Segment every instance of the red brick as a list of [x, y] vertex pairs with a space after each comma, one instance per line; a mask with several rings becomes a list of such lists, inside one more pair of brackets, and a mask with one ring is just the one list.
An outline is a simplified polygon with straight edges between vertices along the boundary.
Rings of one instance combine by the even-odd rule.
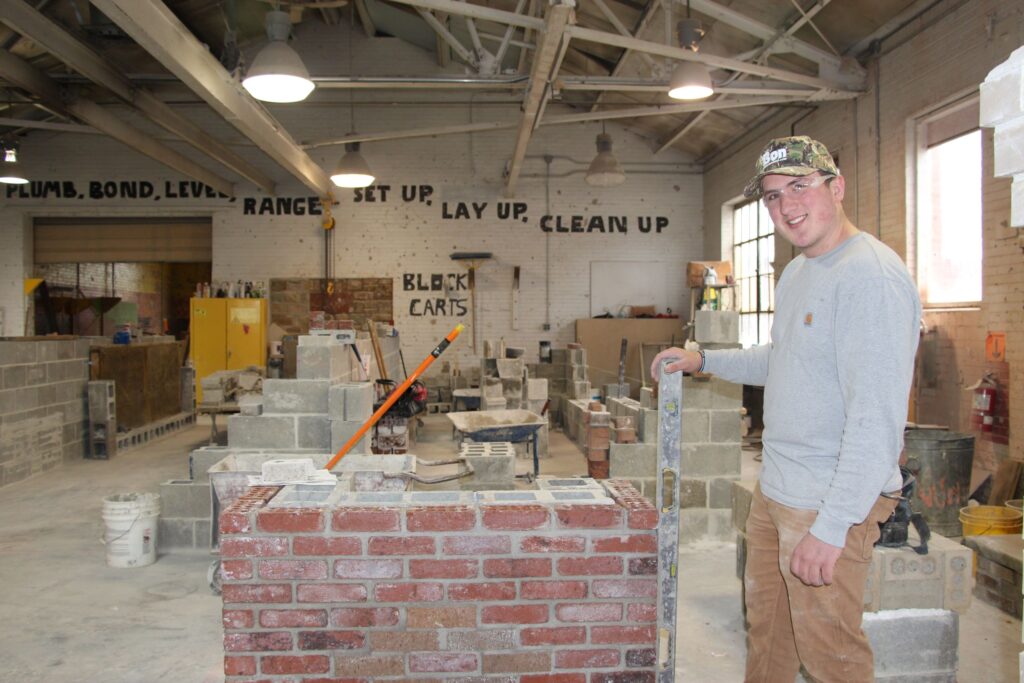
[[656, 556], [645, 557], [629, 558], [627, 568], [628, 574], [636, 576], [657, 575], [658, 559]]
[[419, 559], [409, 561], [409, 572], [411, 578], [432, 578], [465, 579], [478, 577], [479, 562], [475, 560], [427, 560]]
[[358, 631], [334, 631], [319, 630], [315, 631], [299, 631], [299, 650], [350, 650], [362, 648], [365, 643], [365, 635]]
[[512, 600], [516, 598], [516, 586], [514, 582], [483, 582], [479, 583], [453, 583], [448, 586], [448, 599], [457, 601], [470, 600], [488, 601], [501, 600]]
[[383, 626], [393, 626], [399, 624], [399, 609], [394, 607], [363, 608], [348, 607], [344, 608], [338, 608], [330, 610], [330, 622], [332, 626], [349, 628]]
[[618, 650], [608, 649], [595, 649], [591, 650], [567, 650], [555, 652], [555, 668], [568, 668], [573, 669], [586, 668], [613, 667], [619, 665], [620, 657]]
[[439, 649], [438, 631], [416, 631], [412, 632], [390, 631], [370, 631], [370, 650], [376, 653], [384, 651], [399, 651], [403, 652], [426, 651], [435, 651]]
[[290, 603], [292, 598], [292, 589], [290, 584], [223, 584], [222, 589], [223, 604], [240, 603]]
[[416, 607], [410, 606], [405, 609], [407, 614], [406, 625], [407, 629], [437, 628], [473, 628], [477, 626], [475, 606], [455, 607]]
[[658, 522], [658, 515], [657, 510], [650, 508], [636, 508], [628, 511], [628, 522], [627, 526], [632, 529], [656, 529]]
[[406, 512], [406, 520], [407, 530], [411, 532], [450, 531], [465, 531], [473, 529], [476, 524], [476, 513], [475, 508], [468, 506], [432, 506], [409, 508]]
[[264, 579], [327, 579], [327, 562], [323, 560], [260, 560], [259, 565], [259, 576]]
[[346, 507], [335, 510], [332, 516], [332, 529], [339, 531], [366, 532], [395, 531], [400, 530], [400, 511], [394, 508]]
[[438, 583], [379, 583], [374, 586], [374, 600], [380, 602], [412, 602], [441, 601], [444, 596], [444, 590], [442, 584]]
[[549, 618], [549, 610], [547, 605], [511, 605], [491, 606], [483, 607], [481, 613], [481, 623], [490, 624], [533, 624], [546, 623]]
[[303, 683], [369, 683], [369, 679], [365, 678], [341, 677], [343, 678], [331, 677], [325, 677], [309, 678], [307, 677], [303, 679]]
[[370, 537], [368, 544], [368, 555], [412, 555], [435, 554], [435, 543], [433, 538], [427, 537]]
[[595, 448], [607, 447], [610, 441], [611, 433], [610, 427], [606, 426], [592, 426], [588, 427], [586, 438], [586, 443], [588, 447]]
[[303, 603], [365, 602], [367, 598], [367, 592], [366, 587], [360, 584], [349, 584], [332, 583], [328, 584], [301, 584], [297, 586], [296, 593], [297, 602]]
[[622, 511], [617, 505], [558, 505], [555, 510], [559, 525], [565, 528], [617, 528], [622, 526]]
[[443, 553], [447, 555], [473, 555], [496, 554], [507, 554], [511, 552], [511, 538], [507, 536], [449, 536], [443, 538]]
[[260, 626], [266, 628], [322, 627], [327, 625], [327, 611], [322, 609], [318, 610], [313, 609], [303, 610], [299, 609], [289, 610], [281, 610], [265, 609], [260, 611], [259, 620]]
[[522, 629], [520, 633], [521, 642], [523, 646], [546, 645], [566, 645], [581, 644], [586, 642], [586, 627], [564, 627], [542, 628], [534, 627]]
[[253, 568], [251, 560], [221, 560], [220, 570], [222, 579], [226, 581], [233, 581], [251, 579], [253, 576]]
[[224, 609], [222, 615], [222, 622], [224, 629], [233, 629], [252, 628], [254, 624], [254, 614], [252, 610], [232, 610]]
[[560, 604], [555, 607], [555, 613], [557, 620], [565, 622], [598, 622], [621, 621], [623, 612], [623, 605], [619, 603], [571, 603], [569, 604]]
[[400, 578], [403, 574], [403, 560], [387, 559], [353, 559], [351, 560], [337, 560], [334, 564], [334, 577], [342, 579], [381, 579]]
[[593, 539], [593, 552], [624, 553], [648, 553], [657, 552], [657, 537], [652, 534], [638, 534], [626, 536], [615, 536]]
[[287, 656], [265, 656], [260, 659], [261, 673], [274, 675], [289, 674], [318, 673], [328, 673], [330, 668], [330, 657], [322, 655]]
[[603, 598], [657, 597], [657, 581], [653, 579], [623, 580], [593, 580], [592, 589], [594, 597]]
[[402, 676], [405, 672], [405, 666], [404, 657], [399, 655], [383, 656], [352, 656], [344, 653], [335, 659], [335, 671], [343, 671], [350, 675], [371, 677], [376, 676]]
[[224, 648], [226, 652], [269, 651], [291, 650], [293, 642], [291, 632], [250, 632], [248, 633], [229, 633], [224, 636]]
[[522, 599], [539, 599], [543, 600], [552, 599], [579, 599], [586, 598], [588, 593], [587, 583], [583, 581], [523, 581], [521, 588]]
[[657, 665], [657, 651], [653, 648], [637, 649], [627, 650], [626, 655], [626, 666], [630, 668], [651, 667]]
[[585, 548], [585, 538], [578, 536], [526, 536], [520, 542], [520, 551], [524, 553], [569, 552], [583, 552]]
[[586, 674], [576, 673], [567, 673], [563, 674], [545, 674], [525, 675], [520, 678], [520, 683], [586, 683]]
[[279, 532], [295, 533], [310, 532], [320, 532], [324, 530], [324, 521], [323, 514], [320, 510], [299, 508], [295, 509], [285, 508], [279, 508], [270, 510], [261, 510], [257, 516], [257, 528], [262, 531], [274, 533]]
[[409, 672], [471, 672], [476, 670], [478, 662], [477, 655], [468, 653], [417, 653], [409, 655]]
[[643, 644], [655, 642], [655, 626], [592, 626], [591, 631], [591, 642], [597, 644], [638, 643]]
[[249, 515], [245, 513], [226, 511], [221, 513], [218, 522], [219, 533], [222, 535], [227, 535], [239, 533], [251, 533], [251, 525]]
[[362, 553], [362, 544], [360, 538], [347, 536], [339, 537], [305, 536], [297, 536], [292, 540], [293, 554], [298, 555], [321, 555], [326, 556], [349, 555], [358, 555]]
[[588, 461], [594, 462], [607, 463], [609, 460], [609, 448], [607, 444], [606, 446], [600, 448], [590, 447], [586, 449], [586, 457]]
[[598, 556], [596, 557], [575, 557], [559, 558], [557, 562], [558, 573], [564, 576], [587, 575], [621, 575], [623, 571], [622, 558], [614, 556]]
[[221, 558], [236, 558], [282, 556], [287, 555], [289, 548], [288, 539], [283, 537], [231, 537], [220, 539], [220, 552]]
[[627, 620], [634, 622], [655, 622], [657, 619], [657, 605], [653, 604], [637, 603], [632, 603], [627, 606]]
[[551, 671], [551, 658], [548, 651], [533, 652], [523, 652], [503, 654], [485, 654], [482, 666], [483, 673], [497, 673], [540, 672]]
[[256, 662], [255, 657], [249, 656], [225, 656], [224, 661], [224, 673], [229, 676], [252, 675], [256, 674]]
[[550, 517], [549, 507], [540, 505], [488, 505], [482, 507], [482, 520], [484, 528], [499, 530], [529, 530], [545, 528], [549, 525]]
[[591, 683], [655, 683], [656, 678], [654, 671], [620, 671], [616, 672], [609, 672], [593, 673], [591, 676]]
[[535, 577], [547, 577], [552, 575], [552, 563], [550, 558], [517, 558], [515, 559], [492, 559], [484, 560], [484, 576], [490, 578], [512, 578]]

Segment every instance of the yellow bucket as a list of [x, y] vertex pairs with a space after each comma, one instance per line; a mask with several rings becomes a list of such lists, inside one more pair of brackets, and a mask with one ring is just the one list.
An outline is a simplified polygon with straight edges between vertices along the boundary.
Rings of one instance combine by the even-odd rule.
[[972, 507], [964, 507], [960, 509], [959, 517], [963, 527], [963, 536], [978, 535], [1021, 534], [1023, 511], [1003, 506], [995, 506], [981, 505]]

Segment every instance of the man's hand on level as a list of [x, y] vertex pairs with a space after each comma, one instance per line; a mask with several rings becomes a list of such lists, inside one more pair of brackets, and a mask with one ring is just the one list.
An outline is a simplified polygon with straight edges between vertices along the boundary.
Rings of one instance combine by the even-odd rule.
[[689, 351], [676, 347], [672, 347], [657, 354], [651, 364], [650, 369], [652, 380], [656, 383], [660, 380], [659, 373], [660, 365], [663, 360], [671, 361], [664, 369], [669, 373], [681, 371], [693, 373], [701, 367], [701, 355], [697, 352]]
[[832, 584], [834, 569], [843, 549], [824, 542], [807, 532], [796, 546], [790, 559], [790, 571], [806, 585], [819, 586]]

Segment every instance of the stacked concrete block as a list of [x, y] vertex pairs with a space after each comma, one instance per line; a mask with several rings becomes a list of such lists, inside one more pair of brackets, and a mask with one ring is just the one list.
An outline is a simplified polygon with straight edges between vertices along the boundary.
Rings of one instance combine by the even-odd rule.
[[1024, 540], [1017, 534], [970, 536], [964, 538], [964, 544], [976, 553], [977, 561], [976, 583], [973, 594], [980, 599], [1019, 619], [1022, 615], [1022, 552], [1024, 552]]
[[527, 378], [525, 385], [525, 397], [527, 409], [535, 413], [540, 414], [549, 398], [548, 389], [548, 380], [545, 378]]
[[630, 416], [621, 416], [613, 418], [613, 442], [619, 444], [629, 444], [637, 442], [637, 437], [634, 418]]
[[[336, 452], [355, 435], [361, 426], [367, 422], [373, 413], [374, 389], [370, 382], [361, 383], [343, 383], [330, 386], [327, 393], [327, 412], [330, 422], [330, 452]], [[367, 433], [348, 452], [366, 454], [371, 453], [370, 444], [371, 436]]]
[[[86, 385], [88, 378], [89, 341], [84, 339], [65, 339], [36, 341], [0, 341], [0, 487], [22, 480], [57, 467], [66, 460], [81, 458], [86, 455], [86, 439], [88, 424]], [[27, 447], [28, 443], [35, 443], [37, 447]]]
[[698, 378], [684, 377], [683, 384], [681, 430], [680, 514], [681, 540], [685, 542], [706, 538], [716, 540], [731, 540], [731, 482], [739, 478], [741, 463], [741, 441], [740, 434], [742, 403], [742, 386], [712, 377]]
[[897, 609], [864, 614], [862, 627], [873, 649], [876, 683], [957, 683], [959, 628], [959, 615], [953, 611], [940, 609]]
[[695, 341], [703, 346], [707, 344], [736, 344], [739, 340], [739, 314], [735, 311], [707, 310], [697, 310], [695, 314], [694, 325]]
[[210, 530], [212, 510], [210, 482], [204, 471], [204, 478], [171, 480], [160, 484], [161, 508], [158, 536], [160, 550], [166, 552], [172, 550], [207, 550], [210, 545]]
[[469, 442], [462, 444], [459, 455], [474, 472], [471, 476], [459, 480], [462, 490], [507, 490], [515, 487], [515, 466], [516, 450], [513, 443], [501, 442], [482, 443]]
[[588, 400], [592, 395], [592, 389], [589, 378], [586, 349], [578, 344], [568, 344], [568, 362], [565, 367], [567, 387], [569, 395], [572, 399], [581, 400]]
[[637, 491], [650, 501], [654, 503], [656, 496], [656, 480], [654, 475], [657, 471], [657, 444], [637, 443], [612, 443], [610, 447], [610, 478], [615, 479], [624, 479], [629, 481]]
[[518, 409], [523, 407], [525, 364], [521, 358], [496, 359], [497, 376], [501, 380], [502, 392], [508, 409]]
[[431, 413], [447, 413], [453, 409], [453, 389], [462, 387], [455, 387], [454, 378], [450, 364], [445, 360], [435, 372], [421, 376], [420, 380], [423, 384], [427, 392], [426, 403], [426, 412]]
[[506, 399], [504, 395], [504, 389], [500, 378], [487, 376], [482, 378], [481, 387], [481, 401], [480, 406], [482, 410], [506, 409], [508, 407]]

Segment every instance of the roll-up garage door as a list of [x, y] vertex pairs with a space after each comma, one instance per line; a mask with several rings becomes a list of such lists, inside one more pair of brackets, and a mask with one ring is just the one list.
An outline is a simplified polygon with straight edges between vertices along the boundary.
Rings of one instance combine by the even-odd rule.
[[34, 260], [36, 264], [67, 263], [192, 262], [212, 262], [212, 226], [210, 217], [140, 218], [40, 218], [34, 219]]

